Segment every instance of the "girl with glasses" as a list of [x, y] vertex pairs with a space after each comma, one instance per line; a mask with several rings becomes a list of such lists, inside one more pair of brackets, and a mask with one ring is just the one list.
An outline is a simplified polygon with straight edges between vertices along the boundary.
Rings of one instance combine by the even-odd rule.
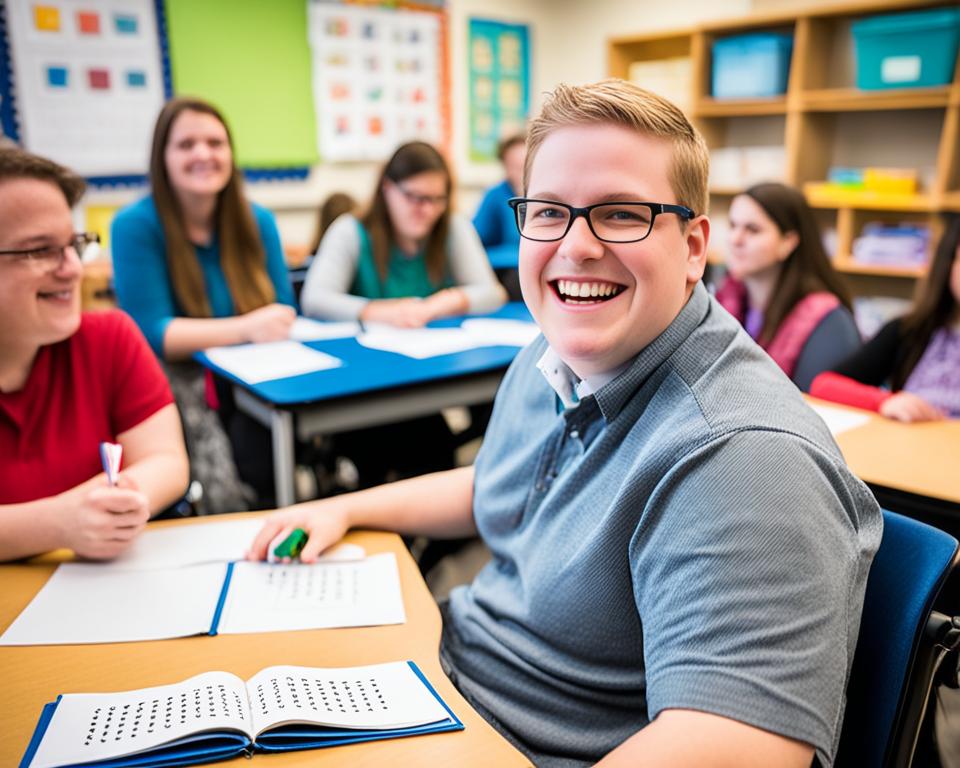
[[751, 187], [734, 198], [730, 209], [726, 280], [718, 288], [716, 298], [745, 328], [801, 390], [807, 391], [815, 375], [836, 364], [858, 348], [861, 340], [853, 318], [848, 290], [826, 255], [814, 216], [800, 191], [780, 183], [763, 183]]
[[834, 367], [833, 371], [820, 374], [812, 383], [811, 395], [878, 412], [884, 416], [906, 422], [926, 421], [960, 417], [960, 215], [953, 218], [941, 240], [912, 312], [886, 324], [862, 349]]
[[400, 146], [382, 170], [367, 211], [359, 218], [344, 213], [327, 231], [308, 272], [301, 297], [304, 313], [319, 318], [381, 322], [403, 327], [419, 327], [436, 318], [470, 312], [489, 312], [501, 305], [505, 297], [489, 265], [479, 238], [468, 220], [450, 211], [451, 179], [445, 160], [433, 146], [422, 142], [413, 142]]
[[[505, 301], [505, 293], [495, 278], [477, 234], [468, 220], [450, 211], [452, 180], [446, 162], [434, 147], [421, 141], [401, 145], [383, 167], [367, 209], [359, 218], [350, 213], [340, 216], [325, 233], [307, 275], [300, 298], [304, 313], [318, 318], [386, 323], [400, 327], [421, 327], [433, 319], [472, 312], [491, 312]], [[337, 436], [335, 450], [356, 465], [359, 487], [374, 486], [393, 476], [409, 476], [453, 467], [454, 439], [442, 416], [438, 414], [391, 425], [361, 430]], [[416, 451], [397, 450], [393, 446], [417, 445]]]
[[[212, 346], [286, 339], [295, 316], [294, 299], [273, 214], [245, 199], [228, 127], [218, 110], [203, 100], [181, 97], [167, 103], [157, 118], [150, 157], [150, 194], [117, 214], [111, 232], [117, 296], [120, 306], [131, 314], [157, 354], [165, 362], [187, 426], [188, 445], [204, 486], [206, 511], [233, 511], [250, 505], [249, 494], [238, 493], [237, 473], [255, 489], [262, 505], [270, 505], [273, 488], [269, 432], [233, 407], [231, 389], [221, 383], [216, 386], [222, 423], [230, 437], [230, 444], [204, 402], [205, 380], [199, 366], [189, 361], [194, 352]], [[209, 469], [197, 461], [200, 456], [209, 457]], [[237, 465], [235, 469], [229, 455], [231, 442]]]
[[[110, 559], [131, 546], [151, 516], [173, 503], [187, 489], [188, 469], [180, 423], [169, 387], [146, 342], [129, 317], [118, 311], [81, 313], [80, 290], [83, 253], [95, 237], [74, 233], [71, 209], [84, 193], [84, 180], [51, 161], [12, 147], [0, 149], [0, 459], [0, 561], [27, 557], [58, 548], [69, 548], [83, 558]], [[103, 441], [122, 445], [121, 471], [114, 484], [102, 472], [99, 446]]]

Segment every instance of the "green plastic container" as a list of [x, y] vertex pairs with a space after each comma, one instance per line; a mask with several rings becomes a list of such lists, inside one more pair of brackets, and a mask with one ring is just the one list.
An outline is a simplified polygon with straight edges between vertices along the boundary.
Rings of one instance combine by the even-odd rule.
[[865, 90], [937, 86], [952, 82], [960, 39], [960, 8], [941, 8], [915, 12], [877, 16], [853, 22], [852, 28], [855, 44], [858, 88]]

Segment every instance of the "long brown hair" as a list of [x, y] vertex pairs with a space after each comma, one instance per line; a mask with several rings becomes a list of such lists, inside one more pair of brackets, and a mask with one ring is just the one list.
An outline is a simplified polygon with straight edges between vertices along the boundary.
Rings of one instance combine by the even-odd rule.
[[764, 314], [764, 323], [758, 341], [762, 344], [769, 343], [796, 304], [809, 294], [824, 291], [834, 294], [848, 310], [852, 309], [849, 291], [841, 277], [833, 268], [825, 251], [820, 232], [812, 211], [800, 191], [784, 184], [770, 182], [752, 186], [742, 193], [756, 202], [776, 225], [782, 234], [796, 232], [798, 239], [797, 246], [782, 264], [779, 276]]
[[[372, 252], [381, 279], [385, 279], [388, 271], [390, 247], [396, 240], [383, 191], [384, 183], [387, 179], [397, 184], [415, 175], [426, 172], [442, 172], [446, 179], [446, 194], [449, 200], [452, 188], [451, 176], [445, 160], [433, 146], [424, 142], [410, 142], [399, 147], [384, 167], [378, 180], [372, 200], [362, 222], [370, 237]], [[427, 239], [425, 251], [425, 260], [429, 278], [436, 286], [442, 282], [446, 269], [446, 245], [449, 227], [451, 205], [449, 203], [435, 224]]]
[[925, 351], [936, 330], [949, 324], [958, 310], [958, 305], [950, 287], [950, 276], [960, 243], [960, 216], [953, 216], [940, 241], [926, 277], [918, 287], [918, 294], [913, 308], [901, 321], [901, 342], [908, 350], [891, 377], [891, 386], [894, 391], [901, 390]]
[[[232, 154], [233, 144], [229, 128], [221, 113], [209, 103], [196, 98], [177, 98], [167, 102], [156, 120], [151, 151], [150, 176], [152, 196], [165, 234], [167, 262], [175, 295], [183, 311], [190, 317], [211, 317], [211, 310], [200, 265], [196, 257], [195, 248], [187, 236], [183, 212], [169, 179], [165, 161], [165, 152], [173, 124], [178, 116], [186, 110], [213, 116], [224, 126]], [[220, 261], [236, 313], [243, 314], [273, 302], [277, 295], [266, 269], [266, 257], [250, 205], [243, 195], [240, 174], [234, 161], [229, 182], [219, 194], [215, 214], [220, 252]]]

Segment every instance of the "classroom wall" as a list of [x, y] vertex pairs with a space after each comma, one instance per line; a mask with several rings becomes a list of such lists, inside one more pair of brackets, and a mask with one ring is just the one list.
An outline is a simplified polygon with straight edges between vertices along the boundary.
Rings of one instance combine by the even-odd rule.
[[[457, 185], [455, 203], [458, 210], [471, 215], [485, 188], [502, 178], [498, 163], [472, 164], [468, 159], [468, 121], [467, 22], [472, 17], [526, 24], [530, 26], [531, 54], [531, 108], [534, 113], [539, 109], [544, 93], [559, 82], [584, 83], [604, 78], [607, 73], [606, 48], [609, 37], [688, 26], [698, 22], [747, 14], [752, 10], [751, 0], [732, 0], [723, 4], [710, 0], [689, 0], [681, 5], [654, 0], [595, 0], [590, 5], [576, 0], [447, 0], [450, 52], [452, 153]], [[316, 208], [330, 192], [346, 191], [362, 202], [369, 196], [378, 171], [378, 163], [322, 163], [312, 168], [307, 181], [258, 182], [247, 186], [251, 199], [275, 211], [284, 244], [306, 244], [312, 239]], [[97, 204], [116, 205], [128, 203], [146, 191], [142, 188], [91, 192], [87, 201]]]

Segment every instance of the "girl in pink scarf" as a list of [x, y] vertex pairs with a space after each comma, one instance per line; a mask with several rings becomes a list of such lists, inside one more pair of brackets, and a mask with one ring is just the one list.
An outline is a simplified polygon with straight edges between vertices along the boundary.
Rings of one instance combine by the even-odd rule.
[[860, 346], [860, 338], [853, 320], [847, 288], [828, 260], [815, 219], [801, 192], [780, 183], [766, 183], [753, 186], [734, 198], [730, 208], [729, 251], [727, 261], [728, 275], [717, 291], [717, 300], [743, 324], [747, 331], [801, 389], [807, 390], [815, 375], [837, 363]]

